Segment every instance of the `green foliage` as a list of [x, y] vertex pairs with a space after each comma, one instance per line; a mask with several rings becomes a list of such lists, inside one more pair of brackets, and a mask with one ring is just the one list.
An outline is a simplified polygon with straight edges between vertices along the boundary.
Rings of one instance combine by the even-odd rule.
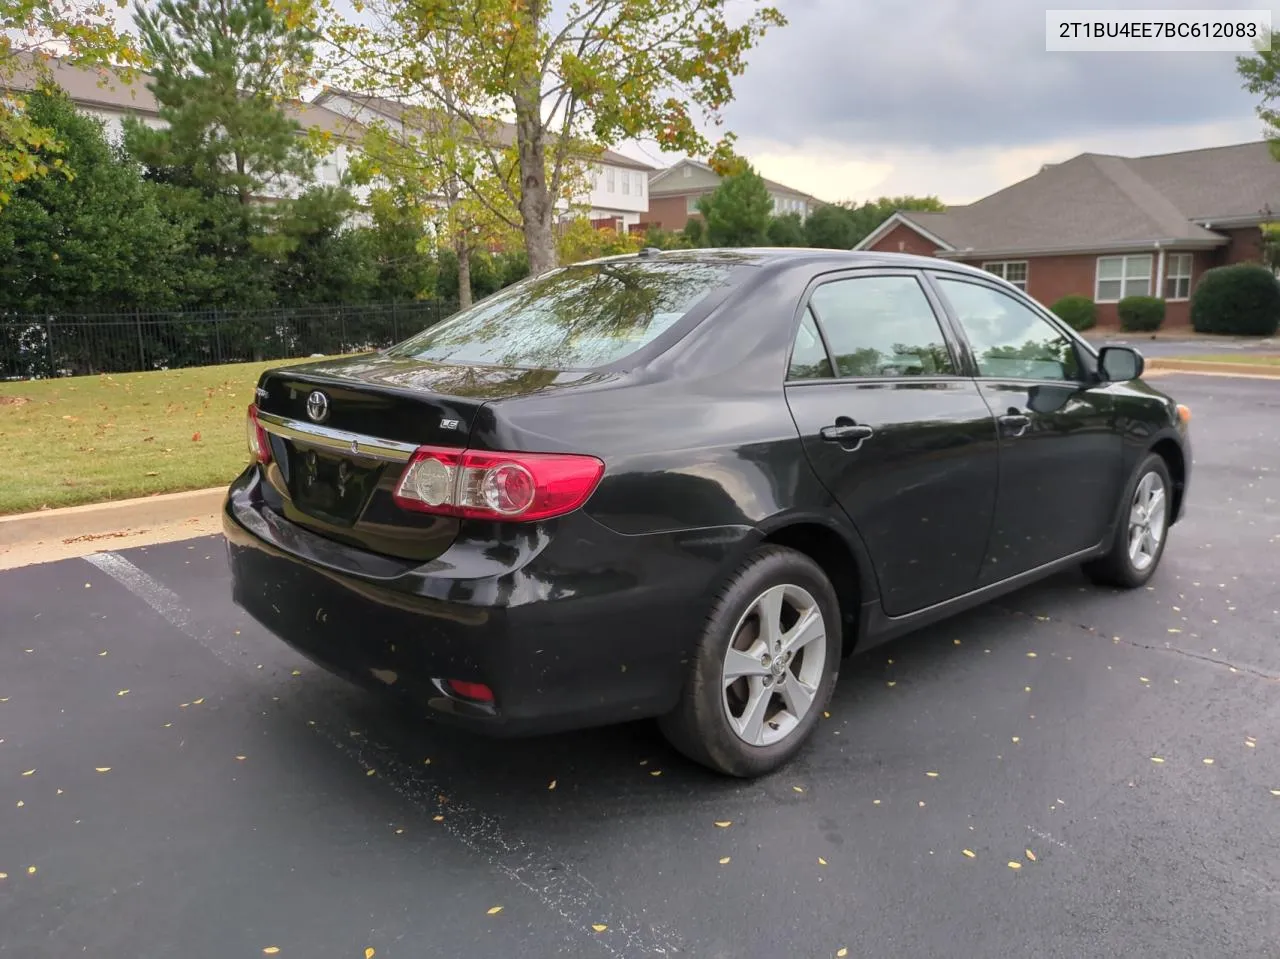
[[706, 244], [706, 229], [703, 220], [699, 217], [690, 217], [680, 234], [685, 244], [690, 248], [700, 248]]
[[187, 253], [183, 229], [166, 221], [137, 167], [107, 143], [100, 123], [79, 113], [63, 93], [39, 92], [29, 95], [25, 109], [31, 122], [50, 132], [50, 142], [31, 155], [37, 163], [52, 163], [56, 141], [57, 157], [75, 170], [75, 176], [24, 179], [12, 188], [11, 202], [0, 217], [0, 306], [17, 312], [77, 308], [107, 310], [144, 301], [163, 307], [173, 302], [170, 275]]
[[649, 227], [644, 234], [643, 247], [665, 250], [686, 249], [690, 248], [690, 244], [684, 233], [677, 231], [668, 231], [658, 227]]
[[1258, 51], [1251, 55], [1237, 57], [1236, 66], [1245, 90], [1261, 99], [1255, 111], [1264, 124], [1264, 132], [1270, 143], [1273, 155], [1280, 159], [1280, 107], [1280, 55], [1280, 31], [1272, 31], [1270, 50]]
[[155, 179], [201, 190], [204, 194], [233, 194], [242, 205], [292, 182], [309, 180], [315, 157], [297, 122], [282, 109], [281, 102], [296, 91], [298, 79], [312, 64], [314, 35], [283, 6], [270, 0], [161, 0], [153, 6], [139, 6], [137, 17], [143, 50], [151, 64], [154, 81], [151, 85], [165, 128], [155, 130], [133, 119], [125, 126], [128, 149], [153, 171]]
[[767, 230], [767, 237], [770, 245], [781, 247], [802, 247], [807, 245], [807, 238], [804, 223], [799, 214], [793, 212], [771, 218]]
[[1211, 269], [1203, 274], [1191, 299], [1191, 320], [1195, 331], [1205, 333], [1269, 336], [1275, 334], [1280, 324], [1280, 282], [1270, 270], [1258, 264], [1239, 264]]
[[1117, 307], [1121, 329], [1127, 332], [1151, 332], [1159, 329], [1165, 318], [1165, 302], [1162, 298], [1147, 296], [1129, 296], [1120, 300]]
[[1097, 312], [1095, 302], [1088, 296], [1076, 294], [1072, 294], [1062, 297], [1051, 306], [1051, 311], [1074, 329], [1078, 331], [1083, 331], [1093, 328], [1097, 322]]
[[771, 217], [772, 201], [763, 179], [750, 165], [744, 163], [736, 170], [723, 178], [715, 190], [698, 201], [698, 209], [706, 223], [707, 243], [713, 247], [737, 247], [760, 246], [768, 242], [768, 231]]
[[883, 197], [856, 205], [850, 203], [822, 205], [805, 220], [807, 245], [820, 248], [851, 249], [873, 232], [897, 211], [942, 212], [946, 208], [937, 197]]

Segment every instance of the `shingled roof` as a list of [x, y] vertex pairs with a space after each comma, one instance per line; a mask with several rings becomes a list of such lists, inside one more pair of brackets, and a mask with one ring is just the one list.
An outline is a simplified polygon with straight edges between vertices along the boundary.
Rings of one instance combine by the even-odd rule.
[[1191, 249], [1223, 245], [1228, 239], [1211, 228], [1257, 222], [1280, 210], [1280, 167], [1265, 141], [1231, 146], [1133, 158], [1087, 153], [1043, 168], [1039, 173], [971, 204], [936, 213], [900, 211], [858, 246], [868, 248], [898, 223], [905, 223], [943, 246], [938, 256], [955, 258], [1099, 251], [1162, 244]]

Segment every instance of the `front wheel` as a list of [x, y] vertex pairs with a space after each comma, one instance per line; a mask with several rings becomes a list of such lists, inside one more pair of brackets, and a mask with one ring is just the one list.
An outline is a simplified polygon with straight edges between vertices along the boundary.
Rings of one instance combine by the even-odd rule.
[[1144, 585], [1154, 573], [1162, 557], [1167, 538], [1172, 507], [1173, 486], [1168, 468], [1163, 458], [1156, 454], [1149, 454], [1139, 465], [1126, 489], [1126, 502], [1128, 506], [1117, 525], [1109, 552], [1099, 559], [1086, 564], [1085, 571], [1095, 582], [1125, 588], [1135, 588]]
[[743, 777], [759, 776], [783, 765], [799, 750], [817, 722], [836, 682], [841, 649], [839, 607], [833, 588], [821, 568], [803, 553], [772, 545], [753, 552], [717, 596], [697, 646], [679, 707], [659, 722], [664, 733], [675, 748], [696, 761], [725, 774]]

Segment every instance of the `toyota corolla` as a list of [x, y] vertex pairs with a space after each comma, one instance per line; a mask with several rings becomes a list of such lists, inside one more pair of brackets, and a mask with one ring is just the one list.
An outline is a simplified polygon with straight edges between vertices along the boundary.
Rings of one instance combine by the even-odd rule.
[[1152, 577], [1186, 499], [1190, 472], [1189, 411], [1141, 380], [1143, 358], [1130, 348], [1096, 349], [1018, 289], [974, 267], [900, 255], [807, 250], [647, 252], [570, 266], [518, 283], [397, 346], [376, 353], [267, 371], [246, 419], [251, 465], [233, 482], [223, 511], [236, 601], [279, 637], [337, 675], [417, 702], [440, 716], [497, 734], [531, 734], [654, 716], [684, 754], [728, 775], [757, 776], [785, 763], [813, 731], [846, 656], [1077, 564], [1098, 582], [1132, 589]]

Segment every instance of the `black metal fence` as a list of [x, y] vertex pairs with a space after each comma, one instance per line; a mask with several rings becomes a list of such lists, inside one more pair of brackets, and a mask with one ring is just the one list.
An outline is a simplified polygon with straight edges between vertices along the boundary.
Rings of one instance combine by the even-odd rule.
[[0, 314], [0, 380], [140, 371], [366, 351], [388, 346], [435, 324], [457, 310], [456, 304], [440, 301], [418, 301], [406, 303], [352, 306], [319, 306], [258, 311], [205, 311], [80, 314]]

